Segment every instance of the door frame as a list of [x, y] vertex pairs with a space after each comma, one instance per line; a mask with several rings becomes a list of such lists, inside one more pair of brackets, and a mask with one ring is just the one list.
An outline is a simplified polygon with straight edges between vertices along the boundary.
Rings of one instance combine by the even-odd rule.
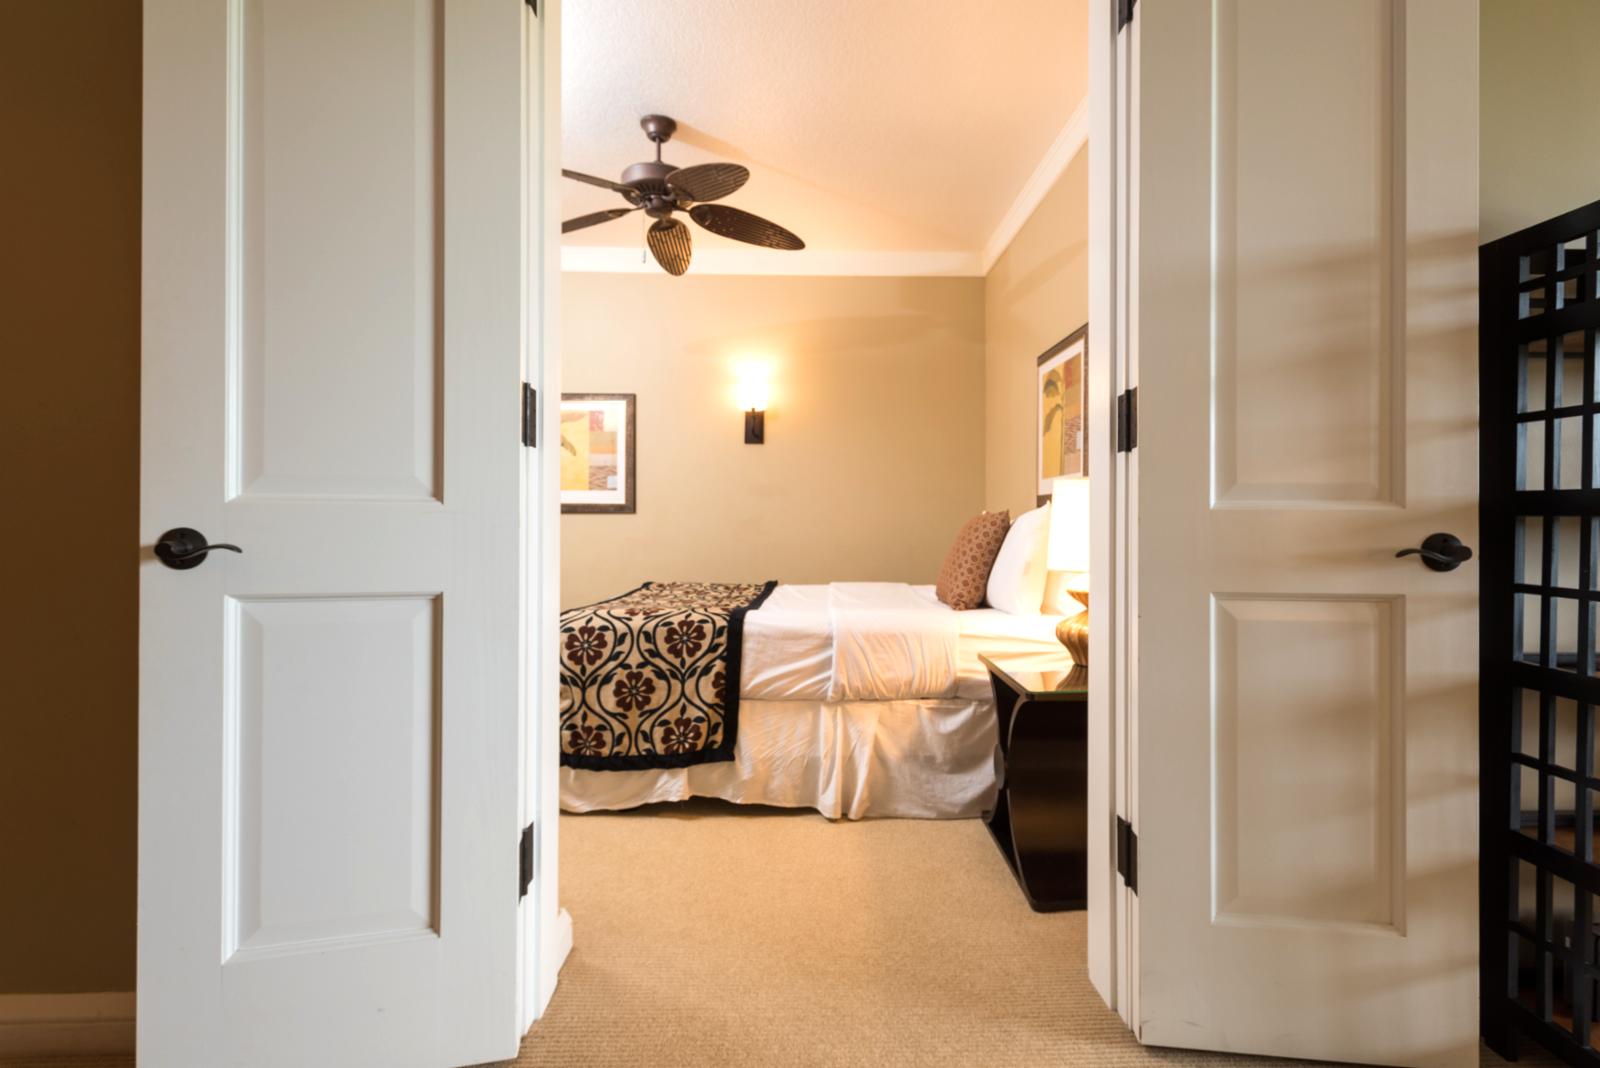
[[1089, 156], [1088, 283], [1090, 334], [1089, 386], [1090, 423], [1099, 438], [1090, 452], [1091, 585], [1098, 591], [1090, 634], [1091, 666], [1088, 705], [1088, 968], [1090, 981], [1105, 1003], [1138, 1033], [1129, 968], [1137, 901], [1117, 872], [1117, 817], [1130, 819], [1130, 772], [1134, 627], [1125, 606], [1133, 602], [1129, 479], [1132, 475], [1131, 452], [1118, 451], [1117, 397], [1135, 382], [1130, 271], [1136, 251], [1130, 175], [1137, 149], [1136, 109], [1130, 97], [1136, 82], [1128, 75], [1136, 57], [1137, 18], [1121, 29], [1118, 14], [1126, 0], [1099, 0], [1088, 5], [1090, 148]]
[[520, 826], [534, 826], [532, 882], [520, 911], [520, 1009], [523, 1034], [545, 1013], [557, 985], [558, 975], [573, 945], [572, 920], [559, 903], [559, 668], [556, 636], [559, 630], [560, 553], [559, 450], [546, 448], [548, 428], [560, 425], [560, 313], [561, 0], [528, 1], [524, 62], [526, 190], [523, 217], [526, 229], [524, 275], [528, 289], [524, 302], [523, 381], [535, 389], [533, 448], [525, 448], [522, 526], [526, 538], [523, 557], [521, 715], [523, 740]]

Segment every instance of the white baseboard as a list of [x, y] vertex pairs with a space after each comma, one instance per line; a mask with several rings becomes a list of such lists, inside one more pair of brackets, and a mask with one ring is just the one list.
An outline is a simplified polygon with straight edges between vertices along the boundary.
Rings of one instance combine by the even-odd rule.
[[[564, 908], [559, 908], [555, 936], [552, 949], [555, 963], [550, 972], [557, 975], [565, 963], [572, 949], [573, 943], [573, 928], [570, 913]], [[556, 984], [551, 982], [544, 991], [543, 1003], [538, 1007], [538, 1016], [542, 1017], [554, 992]]]
[[557, 972], [563, 966], [573, 947], [573, 927], [571, 915], [565, 908], [560, 908], [558, 912], [558, 952], [559, 962], [556, 968]]
[[135, 995], [131, 992], [70, 994], [0, 994], [0, 1056], [88, 1053], [132, 1053], [135, 1045]]

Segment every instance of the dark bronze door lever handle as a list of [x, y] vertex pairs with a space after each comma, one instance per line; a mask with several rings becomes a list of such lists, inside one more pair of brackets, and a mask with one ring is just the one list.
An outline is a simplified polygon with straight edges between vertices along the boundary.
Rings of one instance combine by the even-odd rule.
[[209, 544], [203, 534], [191, 528], [174, 528], [162, 534], [154, 549], [155, 554], [166, 567], [177, 569], [189, 569], [197, 566], [205, 560], [209, 552], [215, 550], [225, 550], [242, 554], [243, 550], [236, 545], [225, 543]]
[[1452, 571], [1465, 561], [1472, 558], [1473, 552], [1471, 548], [1462, 544], [1458, 538], [1449, 533], [1434, 533], [1427, 537], [1420, 548], [1409, 548], [1395, 553], [1396, 558], [1418, 554], [1429, 569], [1442, 572]]

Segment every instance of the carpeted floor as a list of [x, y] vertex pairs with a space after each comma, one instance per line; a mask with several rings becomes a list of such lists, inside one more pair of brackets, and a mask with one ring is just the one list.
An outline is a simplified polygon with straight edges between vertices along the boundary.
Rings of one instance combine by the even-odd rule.
[[[548, 1012], [525, 1040], [515, 1068], [913, 1068], [1005, 1068], [1269, 1065], [1295, 1063], [1147, 1048], [1138, 1045], [1092, 990], [1084, 972], [1085, 915], [1030, 912], [981, 823], [908, 821], [829, 822], [817, 815], [695, 803], [631, 813], [562, 817], [562, 899], [573, 916], [576, 943]], [[29, 1060], [29, 1068], [130, 1068], [130, 1058]], [[1556, 1062], [1534, 1054], [1521, 1063], [1553, 1066]], [[1505, 1063], [1485, 1052], [1484, 1066]]]
[[[935, 1068], [1158, 1065], [1255, 1066], [1298, 1063], [1141, 1047], [1093, 991], [1085, 972], [1084, 913], [1036, 914], [1029, 909], [980, 821], [876, 821], [831, 823], [816, 815], [698, 803], [622, 813], [562, 817], [562, 897], [573, 917], [576, 943], [547, 1014], [524, 1041], [516, 1068], [708, 1068], [857, 1066]], [[1505, 1064], [1485, 1051], [1484, 1065]], [[1525, 1056], [1523, 1064], [1556, 1064]]]

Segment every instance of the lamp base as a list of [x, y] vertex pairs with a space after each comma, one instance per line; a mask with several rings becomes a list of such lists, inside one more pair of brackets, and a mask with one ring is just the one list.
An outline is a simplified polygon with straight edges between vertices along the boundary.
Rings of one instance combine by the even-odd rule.
[[1084, 606], [1084, 612], [1061, 621], [1056, 628], [1056, 637], [1067, 650], [1075, 664], [1087, 667], [1089, 660], [1089, 591], [1069, 590], [1072, 596]]

